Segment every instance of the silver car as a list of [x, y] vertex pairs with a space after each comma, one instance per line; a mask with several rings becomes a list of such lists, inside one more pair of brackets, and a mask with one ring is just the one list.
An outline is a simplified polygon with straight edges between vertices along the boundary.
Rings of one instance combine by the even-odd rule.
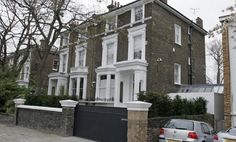
[[163, 128], [160, 129], [159, 142], [213, 142], [213, 128], [208, 124], [204, 122], [191, 120], [179, 119], [171, 119], [170, 121], [165, 124]]
[[236, 128], [230, 128], [224, 132], [220, 132], [215, 135], [214, 138], [214, 142], [225, 142], [227, 140], [231, 141], [235, 141], [236, 142]]

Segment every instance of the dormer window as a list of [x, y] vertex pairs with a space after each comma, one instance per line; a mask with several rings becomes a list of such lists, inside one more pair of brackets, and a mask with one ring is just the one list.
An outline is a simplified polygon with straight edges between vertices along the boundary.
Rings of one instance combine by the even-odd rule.
[[108, 18], [106, 21], [106, 31], [110, 31], [114, 30], [117, 26], [117, 16], [111, 18]]
[[138, 6], [132, 9], [131, 14], [132, 14], [131, 17], [131, 23], [137, 22], [144, 19], [144, 5], [140, 5], [142, 6]]

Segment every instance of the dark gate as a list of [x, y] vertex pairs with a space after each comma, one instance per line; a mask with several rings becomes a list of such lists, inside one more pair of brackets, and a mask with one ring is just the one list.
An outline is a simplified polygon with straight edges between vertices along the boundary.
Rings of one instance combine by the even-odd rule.
[[106, 107], [90, 106], [85, 106], [77, 105], [75, 111], [74, 136], [85, 138], [102, 142], [126, 142], [127, 140], [127, 109], [123, 108]]

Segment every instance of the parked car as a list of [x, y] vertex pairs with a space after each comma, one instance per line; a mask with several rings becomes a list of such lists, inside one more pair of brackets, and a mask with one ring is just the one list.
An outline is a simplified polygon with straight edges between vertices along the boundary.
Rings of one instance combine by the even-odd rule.
[[213, 142], [213, 138], [214, 134], [213, 128], [208, 124], [204, 122], [191, 120], [179, 119], [172, 119], [166, 123], [163, 128], [160, 129], [159, 142], [202, 142]]
[[215, 135], [214, 138], [214, 142], [224, 142], [224, 138], [225, 139], [235, 140], [236, 142], [236, 128], [230, 128], [224, 132], [220, 132]]

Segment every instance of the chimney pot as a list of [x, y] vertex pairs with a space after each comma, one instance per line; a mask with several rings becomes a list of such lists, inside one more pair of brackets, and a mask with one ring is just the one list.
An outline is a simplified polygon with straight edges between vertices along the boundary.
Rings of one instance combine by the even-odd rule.
[[199, 17], [197, 17], [196, 22], [197, 25], [201, 27], [203, 27], [203, 20]]

